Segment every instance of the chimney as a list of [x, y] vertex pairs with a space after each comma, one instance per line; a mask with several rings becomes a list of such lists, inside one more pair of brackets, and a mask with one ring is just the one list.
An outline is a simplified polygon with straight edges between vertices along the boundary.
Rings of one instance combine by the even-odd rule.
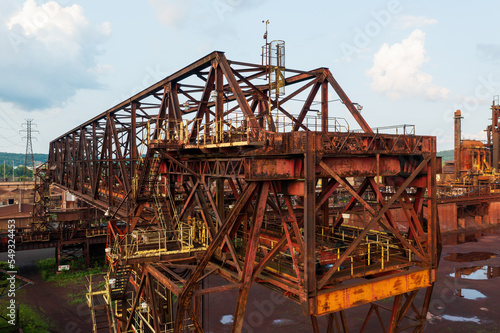
[[456, 179], [460, 179], [461, 161], [461, 119], [464, 117], [461, 117], [461, 111], [457, 109], [454, 115], [454, 136], [455, 134], [454, 144], [455, 176]]

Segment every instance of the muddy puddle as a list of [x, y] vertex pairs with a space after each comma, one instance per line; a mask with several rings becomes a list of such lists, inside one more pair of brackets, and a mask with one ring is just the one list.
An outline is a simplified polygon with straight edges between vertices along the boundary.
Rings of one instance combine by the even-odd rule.
[[477, 316], [471, 317], [454, 316], [450, 315], [443, 315], [442, 318], [443, 319], [451, 321], [460, 322], [468, 322], [481, 323], [480, 318], [479, 320]]
[[451, 253], [447, 256], [443, 258], [444, 260], [456, 262], [471, 262], [491, 259], [497, 256], [495, 253], [489, 252], [469, 252], [467, 253]]
[[493, 228], [488, 228], [481, 230], [460, 232], [448, 233], [441, 236], [443, 245], [455, 245], [472, 242], [477, 242], [480, 238], [485, 236], [499, 234], [500, 230], [497, 226]]
[[454, 277], [473, 280], [486, 280], [496, 278], [500, 276], [500, 267], [496, 266], [473, 266], [471, 267], [464, 267], [456, 268], [454, 273], [449, 274], [449, 276]]
[[471, 300], [477, 300], [482, 299], [487, 297], [482, 293], [477, 290], [473, 289], [467, 289], [463, 288], [461, 289], [457, 289], [455, 293], [456, 296], [466, 299]]

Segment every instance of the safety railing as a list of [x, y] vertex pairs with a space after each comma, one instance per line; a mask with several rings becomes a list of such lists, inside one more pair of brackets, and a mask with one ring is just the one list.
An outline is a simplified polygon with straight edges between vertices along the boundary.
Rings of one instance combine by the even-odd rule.
[[[411, 249], [402, 247], [394, 242], [390, 235], [383, 231], [371, 230], [357, 246], [354, 250], [338, 268], [339, 277], [347, 278], [372, 274], [395, 267], [413, 265], [417, 260]], [[353, 227], [337, 229], [332, 234], [331, 229], [324, 227], [318, 227], [316, 235], [317, 246], [316, 251], [316, 268], [318, 274], [326, 273], [339, 259], [342, 255], [359, 236], [364, 229]], [[263, 259], [272, 250], [284, 233], [282, 226], [271, 221], [264, 221], [256, 256], [257, 263]], [[296, 271], [293, 266], [292, 256], [289, 248], [285, 247], [281, 253], [275, 257], [266, 265], [266, 269], [278, 274], [283, 274], [293, 281], [296, 277]], [[234, 240], [235, 249], [239, 255], [244, 256], [246, 243], [249, 239], [250, 235], [240, 229], [236, 234]], [[297, 256], [300, 250], [295, 242], [292, 249]], [[302, 264], [299, 268], [300, 274], [304, 274]], [[408, 239], [408, 244], [413, 245], [414, 241]]]
[[[204, 119], [200, 118], [179, 121], [175, 120], [166, 120], [159, 131], [158, 140], [164, 142], [173, 144], [201, 146], [214, 144], [229, 143], [248, 143], [263, 139], [264, 134], [252, 128], [249, 124], [249, 119], [241, 114], [236, 114], [231, 117], [227, 117], [223, 119], [213, 121], [206, 123]], [[152, 133], [151, 129], [147, 130]]]
[[[393, 265], [410, 264], [415, 261], [414, 254], [410, 248], [404, 248], [395, 244], [389, 234], [383, 231], [371, 230], [357, 246], [355, 250], [340, 266], [337, 271], [347, 271], [349, 276], [354, 276], [357, 267], [363, 267], [363, 271], [370, 271], [370, 266], [377, 265], [376, 269], [383, 270]], [[337, 229], [335, 233], [325, 227], [319, 227], [317, 238], [320, 245], [321, 243], [321, 249], [317, 254], [320, 264], [327, 268], [332, 266], [349, 247], [351, 242], [359, 237], [364, 228], [354, 227], [350, 226], [347, 228]], [[412, 245], [414, 241], [407, 239], [408, 243]], [[396, 259], [393, 264], [390, 259]]]
[[[176, 296], [171, 295], [167, 298], [166, 294], [171, 292], [161, 284], [156, 284], [156, 294], [166, 302], [166, 307], [164, 311], [168, 312], [167, 320], [158, 323], [158, 327], [159, 331], [156, 331], [154, 325], [155, 320], [154, 319], [155, 314], [147, 300], [141, 295], [134, 312], [131, 314], [132, 318], [130, 328], [126, 333], [148, 332], [169, 333], [173, 333], [174, 329], [175, 323], [172, 319], [173, 317], [171, 313], [173, 307], [172, 298]], [[183, 322], [182, 329], [183, 332], [195, 332], [194, 324], [190, 318], [186, 317]], [[134, 304], [135, 294], [130, 292], [126, 300], [128, 309], [132, 309]]]
[[[265, 141], [267, 137], [271, 133], [284, 133], [291, 132], [295, 126], [296, 122], [284, 115], [277, 115], [257, 117], [258, 127], [252, 126], [249, 118], [240, 112], [232, 112], [222, 119], [214, 120], [207, 123], [204, 118], [185, 119], [181, 120], [166, 120], [162, 123], [162, 127], [158, 129], [158, 135], [155, 140], [172, 144], [202, 146], [217, 144], [247, 144]], [[327, 120], [327, 132], [349, 132], [349, 126], [345, 118], [329, 117]], [[323, 131], [323, 124], [321, 116], [306, 116], [302, 122], [305, 127], [312, 131]], [[150, 141], [155, 130], [156, 124], [151, 120], [147, 125], [147, 136]], [[304, 129], [299, 126], [299, 131]]]
[[480, 197], [484, 197], [490, 195], [500, 195], [500, 184], [488, 184], [486, 185], [456, 185], [449, 189], [438, 191], [438, 195], [439, 199], [450, 199], [459, 198], [463, 199]]
[[[379, 134], [385, 134], [406, 135], [416, 135], [415, 129], [415, 125], [409, 124], [403, 124], [399, 125], [395, 125], [378, 127], [371, 128], [373, 132]], [[355, 129], [357, 130], [353, 130], [353, 132], [365, 132], [361, 129]]]
[[186, 222], [179, 222], [176, 230], [157, 229], [159, 230], [145, 230], [135, 229], [129, 234], [123, 236], [113, 249], [109, 251], [108, 256], [113, 262], [119, 257], [124, 260], [134, 258], [143, 257], [147, 257], [206, 250], [209, 244], [209, 234], [203, 222], [198, 220], [189, 218]]
[[[337, 117], [327, 117], [327, 131], [331, 133], [345, 132], [349, 132], [350, 129], [347, 121], [345, 118]], [[291, 132], [296, 124], [296, 122], [286, 116], [282, 115], [274, 115], [273, 117], [276, 128], [276, 133], [284, 133]], [[318, 116], [306, 116], [302, 122], [303, 125], [311, 131], [318, 132], [323, 131], [323, 122], [322, 118], [319, 114]], [[299, 131], [304, 129], [299, 126]]]

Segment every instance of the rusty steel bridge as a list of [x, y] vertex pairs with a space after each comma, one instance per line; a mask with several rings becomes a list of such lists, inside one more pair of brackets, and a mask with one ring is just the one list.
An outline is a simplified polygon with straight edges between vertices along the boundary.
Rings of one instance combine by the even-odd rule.
[[[70, 192], [90, 205], [108, 213], [106, 257], [110, 266], [104, 289], [97, 289], [91, 284], [87, 299], [94, 319], [94, 331], [139, 332], [204, 332], [203, 310], [204, 295], [238, 290], [232, 331], [241, 333], [251, 285], [257, 284], [270, 288], [297, 303], [311, 320], [313, 332], [320, 332], [317, 317], [327, 316], [328, 332], [348, 331], [350, 325], [349, 308], [367, 304], [367, 313], [361, 331], [400, 332], [403, 318], [409, 318], [412, 332], [423, 332], [440, 254], [439, 230], [436, 205], [436, 137], [405, 133], [389, 134], [372, 130], [327, 68], [300, 70], [285, 68], [278, 44], [267, 45], [266, 62], [255, 64], [228, 60], [223, 52], [213, 52], [50, 142], [49, 160], [44, 170], [45, 181]], [[209, 287], [204, 282], [212, 275], [222, 276], [226, 282], [223, 286]], [[406, 223], [396, 223], [392, 213], [395, 208], [404, 214]], [[359, 130], [353, 130], [345, 119], [336, 116], [343, 110]], [[334, 112], [330, 95], [339, 97]], [[384, 308], [376, 301], [388, 299]]]

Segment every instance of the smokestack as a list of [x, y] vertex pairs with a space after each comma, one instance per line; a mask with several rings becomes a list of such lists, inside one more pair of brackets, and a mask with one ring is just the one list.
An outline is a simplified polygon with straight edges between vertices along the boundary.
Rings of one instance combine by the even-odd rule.
[[500, 136], [498, 124], [499, 110], [499, 105], [496, 105], [494, 100], [492, 106], [492, 151], [492, 168], [494, 168], [497, 172], [499, 168], [500, 139]]
[[455, 133], [454, 148], [455, 170], [455, 177], [456, 179], [460, 179], [461, 162], [461, 119], [462, 119], [460, 110], [456, 110], [456, 111], [454, 115]]

